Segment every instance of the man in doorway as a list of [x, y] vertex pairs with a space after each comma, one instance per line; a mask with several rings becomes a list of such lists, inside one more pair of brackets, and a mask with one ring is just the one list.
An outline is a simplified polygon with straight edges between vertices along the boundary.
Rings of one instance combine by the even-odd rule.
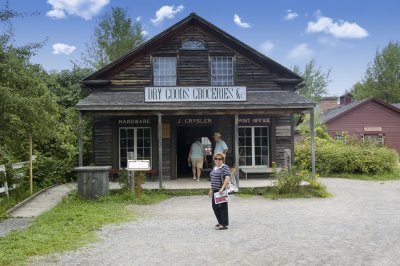
[[222, 152], [226, 157], [226, 155], [228, 148], [228, 147], [225, 142], [221, 139], [222, 135], [221, 134], [217, 132], [218, 133], [214, 133], [213, 137], [216, 144], [214, 149], [214, 153], [212, 154], [215, 154], [219, 152]]

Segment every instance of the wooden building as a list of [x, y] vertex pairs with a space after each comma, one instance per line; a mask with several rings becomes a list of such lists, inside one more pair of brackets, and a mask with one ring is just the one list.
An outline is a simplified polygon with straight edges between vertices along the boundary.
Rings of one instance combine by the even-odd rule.
[[124, 169], [127, 164], [127, 151], [134, 152], [136, 159], [148, 159], [160, 179], [172, 179], [181, 178], [190, 172], [187, 161], [190, 145], [195, 137], [200, 137], [207, 148], [210, 160], [213, 145], [212, 136], [214, 132], [219, 132], [229, 148], [227, 154], [227, 164], [232, 165], [251, 167], [265, 166], [270, 168], [272, 162], [276, 162], [278, 166], [284, 165], [284, 150], [291, 150], [293, 155], [294, 140], [293, 135], [294, 128], [292, 118], [295, 113], [312, 112], [315, 104], [295, 92], [302, 80], [298, 75], [243, 43], [197, 15], [193, 13], [119, 59], [94, 73], [82, 81], [83, 86], [92, 93], [77, 104], [80, 115], [92, 117], [93, 121], [93, 161], [95, 165], [108, 165], [115, 169]]
[[400, 155], [400, 109], [393, 105], [388, 104], [378, 99], [372, 97], [359, 101], [353, 101], [350, 99], [346, 99], [345, 101], [341, 101], [341, 106], [337, 108], [328, 110], [321, 115], [321, 121], [325, 123], [329, 134], [334, 138], [339, 140], [343, 139], [347, 136], [354, 136], [362, 140], [367, 140], [382, 143], [388, 147], [396, 150]]

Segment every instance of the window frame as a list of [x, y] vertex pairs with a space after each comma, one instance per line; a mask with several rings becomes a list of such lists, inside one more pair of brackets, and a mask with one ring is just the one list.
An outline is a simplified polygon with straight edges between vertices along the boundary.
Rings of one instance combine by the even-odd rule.
[[[270, 165], [270, 126], [239, 126], [239, 132], [238, 130], [239, 135], [238, 137], [240, 140], [240, 129], [242, 128], [246, 129], [250, 128], [251, 130], [251, 165], [247, 164], [246, 163], [246, 157], [249, 157], [247, 156], [241, 156], [240, 153], [240, 148], [244, 147], [245, 148], [250, 146], [241, 146], [238, 142], [239, 156], [239, 165], [242, 166], [256, 167], [261, 166], [265, 166], [269, 167]], [[266, 137], [267, 139], [266, 144], [268, 145], [264, 146], [261, 145], [259, 146], [262, 150], [262, 147], [265, 147], [267, 152], [265, 155], [266, 157], [266, 161], [265, 159], [266, 164], [263, 164], [262, 159], [263, 154], [259, 154], [261, 155], [261, 164], [256, 164], [256, 158], [255, 149], [256, 151], [255, 130], [257, 128], [265, 128], [266, 130], [266, 136], [260, 136], [262, 137]], [[241, 158], [245, 158], [245, 164], [240, 164], [240, 160]]]
[[[231, 55], [213, 55], [211, 56], [210, 57], [210, 85], [213, 86], [234, 86], [235, 84], [235, 79], [236, 75], [235, 70], [236, 66], [235, 61], [235, 57]], [[214, 71], [214, 59], [230, 59], [231, 61], [231, 73], [214, 74], [213, 72], [220, 72], [218, 68]], [[213, 77], [222, 77], [222, 81], [220, 80], [216, 80], [215, 83]], [[225, 64], [225, 62], [217, 62], [217, 64]], [[222, 72], [225, 72], [225, 68], [219, 68], [222, 69]], [[231, 80], [229, 80], [229, 77], [231, 77]], [[226, 71], [226, 72], [230, 72], [228, 71], [230, 70]]]
[[[153, 56], [152, 59], [152, 80], [153, 86], [161, 86], [170, 87], [177, 86], [177, 71], [178, 73], [177, 65], [178, 61], [176, 56], [172, 56], [168, 55], [170, 56]], [[156, 60], [158, 60], [159, 59], [173, 59], [174, 65], [174, 73], [171, 74], [173, 75], [168, 75], [164, 73], [159, 73], [161, 74], [160, 75], [156, 75], [156, 64]], [[171, 78], [166, 83], [164, 79], [164, 83], [162, 82], [162, 78], [169, 78], [167, 77]], [[166, 66], [165, 62], [163, 62], [163, 66]], [[166, 68], [163, 68], [164, 72]], [[158, 71], [161, 72], [161, 71], [162, 70]]]
[[[121, 166], [121, 130], [132, 129], [134, 130], [133, 142], [133, 146], [134, 158], [146, 160], [149, 159], [150, 161], [150, 168], [152, 164], [152, 149], [153, 145], [152, 140], [152, 128], [150, 127], [119, 127], [118, 130], [118, 165], [119, 169], [127, 169], [127, 167], [125, 167], [125, 168]], [[149, 134], [148, 138], [150, 141], [150, 145], [148, 148], [150, 149], [150, 153], [149, 158], [143, 156], [142, 158], [138, 158], [137, 156], [138, 146], [137, 139], [138, 141], [137, 134], [138, 136], [137, 131], [140, 129], [147, 129], [149, 130]], [[125, 149], [129, 150], [129, 146]], [[130, 138], [125, 138], [128, 139]]]

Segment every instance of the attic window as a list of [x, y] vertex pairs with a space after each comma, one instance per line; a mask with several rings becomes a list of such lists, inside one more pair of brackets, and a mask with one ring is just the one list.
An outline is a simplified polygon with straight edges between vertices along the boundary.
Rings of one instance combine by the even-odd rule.
[[187, 40], [182, 43], [181, 49], [188, 50], [205, 50], [206, 48], [204, 42], [201, 40]]

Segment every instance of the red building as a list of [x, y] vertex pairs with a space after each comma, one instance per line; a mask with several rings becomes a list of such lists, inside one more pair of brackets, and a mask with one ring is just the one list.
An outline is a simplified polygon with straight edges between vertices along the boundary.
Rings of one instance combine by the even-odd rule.
[[350, 136], [354, 136], [363, 140], [370, 140], [380, 142], [384, 144], [388, 147], [394, 149], [400, 154], [400, 109], [393, 105], [384, 102], [375, 98], [370, 98], [363, 100], [354, 102], [350, 100], [342, 101], [340, 107], [334, 109], [326, 110], [321, 116], [321, 120], [326, 124], [329, 134], [336, 139], [344, 139], [347, 133]]

